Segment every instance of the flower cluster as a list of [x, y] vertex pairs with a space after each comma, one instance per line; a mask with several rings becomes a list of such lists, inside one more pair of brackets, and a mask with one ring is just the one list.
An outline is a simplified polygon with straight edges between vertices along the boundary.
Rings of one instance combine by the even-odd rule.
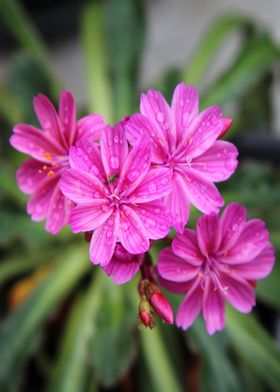
[[[77, 121], [74, 97], [67, 90], [61, 93], [58, 114], [49, 99], [41, 94], [34, 99], [34, 108], [42, 129], [26, 124], [17, 124], [10, 140], [13, 147], [31, 157], [21, 165], [17, 173], [17, 179], [20, 189], [30, 196], [26, 209], [34, 221], [46, 220], [46, 230], [56, 235], [62, 227], [69, 223], [74, 233], [84, 232], [90, 243], [90, 259], [93, 264], [100, 264], [107, 275], [112, 275], [115, 284], [122, 284], [130, 280], [140, 269], [141, 275], [138, 289], [141, 299], [139, 309], [139, 321], [150, 328], [154, 327], [154, 313], [168, 323], [173, 323], [173, 312], [167, 300], [160, 290], [158, 283], [171, 292], [186, 295], [177, 312], [176, 324], [186, 330], [202, 310], [209, 335], [224, 327], [224, 304], [226, 300], [241, 312], [249, 312], [255, 303], [254, 286], [256, 280], [264, 277], [271, 271], [274, 261], [274, 251], [263, 222], [257, 219], [246, 221], [246, 209], [236, 203], [227, 206], [219, 219], [218, 213], [224, 202], [214, 183], [226, 180], [234, 173], [237, 166], [238, 151], [232, 143], [220, 139], [230, 127], [232, 120], [223, 115], [219, 107], [210, 107], [199, 113], [199, 98], [195, 87], [181, 83], [176, 87], [170, 107], [160, 92], [151, 90], [141, 96], [139, 113], [127, 117], [112, 127], [104, 122], [101, 115], [91, 114]], [[154, 240], [165, 239], [173, 225], [177, 233], [170, 246], [161, 251], [156, 269], [149, 261], [148, 252]], [[186, 228], [189, 216], [191, 203], [204, 214], [199, 218], [195, 231]]]

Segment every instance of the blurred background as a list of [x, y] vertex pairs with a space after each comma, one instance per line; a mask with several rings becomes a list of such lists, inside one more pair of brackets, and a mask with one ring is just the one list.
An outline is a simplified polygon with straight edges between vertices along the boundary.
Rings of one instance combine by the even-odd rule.
[[[279, 22], [280, 4], [278, 0], [227, 1], [223, 0], [109, 0], [105, 1], [0, 0], [0, 123], [1, 127], [0, 158], [0, 391], [55, 391], [59, 392], [124, 391], [178, 391], [205, 392], [280, 391], [280, 271], [278, 259], [272, 274], [256, 286], [258, 303], [252, 315], [240, 315], [228, 308], [226, 330], [211, 337], [207, 335], [202, 320], [198, 319], [189, 331], [183, 332], [159, 322], [153, 332], [137, 328], [137, 278], [127, 285], [118, 287], [88, 262], [88, 247], [81, 235], [73, 236], [67, 227], [56, 238], [44, 231], [44, 224], [32, 222], [25, 212], [26, 197], [18, 190], [15, 179], [16, 170], [25, 157], [10, 148], [8, 141], [13, 125], [19, 122], [37, 123], [32, 109], [32, 97], [39, 92], [46, 93], [56, 104], [62, 87], [68, 89], [75, 95], [80, 114], [95, 112], [102, 114], [112, 124], [125, 115], [138, 110], [140, 92], [152, 87], [161, 90], [169, 101], [177, 82], [195, 83], [201, 95], [201, 109], [212, 104], [221, 105], [225, 114], [235, 120], [226, 138], [235, 142], [240, 151], [240, 165], [234, 176], [219, 187], [226, 202], [237, 201], [247, 206], [250, 217], [258, 217], [266, 221], [278, 256], [280, 248], [280, 26]], [[160, 242], [152, 248], [152, 258], [155, 263], [159, 249], [165, 244]], [[193, 227], [199, 213], [193, 208], [189, 225]], [[179, 299], [169, 296], [176, 308]]]

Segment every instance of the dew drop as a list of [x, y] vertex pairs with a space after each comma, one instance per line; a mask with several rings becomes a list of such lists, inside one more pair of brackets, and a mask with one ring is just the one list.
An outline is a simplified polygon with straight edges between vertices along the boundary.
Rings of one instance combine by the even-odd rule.
[[183, 99], [180, 99], [179, 103], [180, 107], [183, 107], [184, 106], [184, 102]]
[[161, 183], [165, 185], [168, 183], [168, 178], [164, 177], [163, 179], [162, 177]]
[[118, 157], [113, 155], [113, 156], [110, 157], [110, 164], [112, 169], [118, 169], [119, 167], [119, 159]]
[[114, 141], [114, 143], [118, 143], [119, 142], [119, 138], [116, 134], [113, 139]]
[[111, 231], [108, 231], [106, 234], [107, 238], [111, 238], [113, 234]]
[[87, 150], [88, 153], [91, 154], [93, 150], [92, 147], [88, 147]]
[[48, 129], [52, 126], [51, 125], [50, 121], [45, 121], [44, 123], [44, 127], [47, 129]]
[[101, 209], [104, 213], [108, 211], [109, 207], [108, 209], [108, 205], [105, 205], [105, 204], [101, 206]]
[[162, 112], [158, 112], [156, 116], [157, 121], [161, 123], [163, 122], [164, 118], [164, 114]]
[[155, 208], [154, 212], [157, 214], [159, 214], [161, 211], [161, 209], [159, 208]]
[[157, 187], [156, 184], [153, 183], [149, 185], [148, 188], [150, 193], [154, 193], [157, 191]]
[[239, 225], [238, 224], [234, 224], [232, 227], [232, 229], [234, 232], [238, 231], [239, 227]]
[[139, 175], [139, 172], [136, 170], [135, 170], [128, 172], [128, 175], [127, 175], [130, 182], [132, 182], [136, 180]]

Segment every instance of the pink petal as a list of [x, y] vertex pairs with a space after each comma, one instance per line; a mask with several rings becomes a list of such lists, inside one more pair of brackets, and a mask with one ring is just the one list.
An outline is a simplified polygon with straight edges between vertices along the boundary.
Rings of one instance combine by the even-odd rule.
[[119, 175], [125, 162], [127, 157], [128, 149], [127, 141], [123, 126], [120, 123], [112, 128], [108, 126], [102, 133], [100, 141], [102, 162], [103, 162], [104, 169], [108, 178], [114, 175]]
[[197, 91], [195, 87], [191, 85], [187, 86], [183, 83], [179, 83], [174, 92], [172, 100], [171, 109], [173, 121], [176, 127], [177, 139], [177, 143], [179, 143], [185, 131], [190, 125], [194, 119], [198, 115], [199, 105], [199, 99]]
[[221, 221], [222, 239], [220, 250], [224, 252], [228, 250], [235, 244], [241, 233], [244, 227], [245, 222], [247, 213], [245, 208], [237, 203], [230, 203], [225, 209], [221, 217]]
[[102, 163], [100, 149], [98, 145], [88, 140], [89, 139], [81, 138], [75, 145], [75, 147], [70, 147], [69, 158], [70, 167], [78, 170], [82, 170], [95, 176], [99, 178], [103, 183], [106, 181], [106, 177]]
[[138, 255], [137, 255], [129, 261], [122, 261], [114, 257], [111, 260], [107, 265], [103, 267], [104, 270], [108, 276], [113, 276], [113, 282], [118, 285], [123, 284], [131, 280], [134, 276], [139, 270], [142, 258], [143, 257], [138, 257]]
[[33, 159], [28, 159], [21, 164], [16, 174], [16, 178], [18, 183], [18, 185], [22, 192], [29, 194], [33, 193], [40, 187], [45, 183], [47, 184], [49, 182], [49, 178], [48, 173], [52, 170], [55, 174], [51, 176], [60, 176], [60, 172], [55, 170], [51, 165], [46, 165], [41, 162], [37, 161]]
[[182, 234], [177, 233], [172, 243], [172, 249], [175, 255], [181, 258], [194, 265], [201, 265], [205, 257], [201, 253], [197, 241], [196, 233], [189, 229], [185, 229]]
[[[65, 171], [62, 176], [60, 183], [61, 189], [65, 196], [71, 200], [79, 204], [89, 204], [93, 199], [97, 199], [104, 198], [107, 190], [100, 180], [96, 177], [85, 172], [74, 169], [70, 169]], [[107, 212], [107, 207], [104, 205], [104, 212]]]
[[171, 247], [167, 247], [160, 252], [158, 258], [158, 263], [157, 268], [160, 275], [162, 277], [165, 279], [176, 282], [185, 282], [191, 280], [196, 276], [197, 276], [200, 270], [200, 266], [195, 266], [189, 263], [185, 260], [179, 257], [174, 254]]
[[125, 126], [125, 128], [129, 142], [134, 145], [138, 139], [141, 134], [142, 136], [144, 132], [151, 138], [152, 148], [152, 162], [162, 164], [164, 160], [168, 155], [168, 143], [165, 136], [160, 128], [156, 126], [146, 117], [140, 114], [133, 114], [129, 119]]
[[170, 193], [166, 196], [165, 200], [166, 204], [170, 210], [171, 215], [172, 223], [176, 231], [182, 233], [186, 224], [187, 224], [189, 216], [189, 205], [190, 207], [189, 199], [187, 193], [187, 188], [186, 183], [183, 178], [181, 174], [175, 172], [173, 176], [172, 185], [172, 189]]
[[210, 213], [212, 214], [202, 216], [198, 219], [196, 227], [197, 229], [197, 238], [200, 250], [206, 257], [210, 254], [214, 254], [219, 247], [221, 242], [221, 229], [218, 215], [214, 213]]
[[233, 144], [226, 141], [216, 141], [211, 147], [198, 157], [192, 160], [191, 165], [192, 169], [197, 170], [203, 173], [207, 179], [214, 182], [223, 181], [229, 178], [235, 171], [237, 167], [238, 163], [237, 158], [238, 154], [238, 150]]
[[29, 200], [27, 204], [27, 211], [29, 215], [31, 215], [32, 220], [37, 221], [43, 220], [47, 217], [50, 203], [58, 182], [58, 178], [56, 177], [50, 176], [46, 182], [39, 188], [36, 191]]
[[265, 227], [265, 223], [259, 219], [253, 219], [247, 222], [246, 221], [244, 228], [235, 244], [228, 252], [221, 256], [219, 254], [219, 259], [223, 260], [225, 263], [232, 264], [238, 264], [250, 261], [260, 254], [263, 249], [268, 245], [269, 237], [269, 233]]
[[59, 115], [61, 127], [61, 130], [64, 140], [66, 140], [68, 146], [70, 146], [74, 143], [76, 130], [76, 108], [74, 96], [68, 91], [64, 90], [61, 94], [59, 104]]
[[170, 218], [169, 211], [161, 201], [157, 200], [145, 204], [141, 204], [136, 207], [131, 204], [131, 207], [138, 215], [141, 219], [147, 232], [150, 239], [155, 240], [163, 238], [169, 233], [170, 227]]
[[170, 129], [170, 121], [171, 113], [170, 108], [162, 94], [155, 90], [151, 89], [145, 94], [141, 94], [140, 103], [140, 109], [141, 113], [151, 120], [155, 127], [161, 129], [164, 135], [170, 146], [176, 143], [176, 138], [175, 129]]
[[76, 132], [77, 132], [76, 136], [76, 140], [82, 137], [88, 139], [92, 142], [96, 142], [98, 141], [100, 137], [102, 132], [107, 126], [104, 122], [103, 117], [100, 115], [95, 114], [91, 114], [89, 115], [84, 117], [80, 119], [77, 123], [76, 128], [77, 126]]
[[149, 138], [145, 133], [139, 137], [136, 143], [130, 151], [125, 163], [121, 172], [120, 179], [117, 187], [120, 193], [123, 192], [127, 196], [131, 194], [137, 187], [141, 182], [146, 175], [150, 167], [151, 157], [151, 143]]
[[185, 282], [176, 282], [165, 279], [159, 275], [158, 274], [157, 279], [160, 285], [168, 291], [175, 294], [186, 294], [190, 289], [193, 283], [193, 280]]
[[[71, 228], [74, 233], [89, 231], [94, 230], [103, 224], [109, 218], [113, 211], [112, 208], [109, 208], [109, 202], [105, 199], [96, 199], [92, 200], [90, 204], [80, 205], [76, 206], [72, 211], [70, 219]], [[108, 222], [112, 223], [110, 220]]]
[[58, 141], [63, 143], [65, 139], [61, 138], [60, 126], [60, 122], [55, 108], [51, 102], [46, 96], [42, 94], [38, 94], [38, 96], [33, 98], [33, 103], [36, 114], [42, 128], [46, 132], [53, 136], [54, 139]]
[[214, 106], [206, 109], [198, 116], [195, 119], [191, 124], [191, 125], [185, 133], [184, 137], [178, 147], [177, 155], [179, 154], [186, 159], [190, 157], [193, 159], [201, 155], [212, 146], [221, 133], [224, 128], [225, 124], [225, 119], [222, 114], [220, 108], [216, 106]]
[[184, 178], [186, 182], [186, 191], [189, 198], [192, 204], [197, 208], [204, 213], [208, 214], [212, 212], [218, 213], [220, 207], [223, 206], [224, 202], [214, 184], [207, 180], [205, 177], [189, 168], [184, 168]]
[[203, 292], [199, 283], [199, 279], [193, 285], [193, 287], [186, 296], [182, 303], [178, 309], [176, 316], [176, 322], [177, 326], [185, 330], [189, 328], [193, 323], [196, 318], [200, 312], [202, 307], [202, 300]]
[[216, 288], [211, 279], [209, 279], [206, 287], [204, 292], [203, 303], [203, 316], [205, 321], [208, 334], [212, 335], [217, 331], [221, 331], [224, 327], [224, 320], [225, 312], [224, 299], [220, 291]]
[[123, 205], [120, 211], [120, 216], [119, 239], [124, 248], [129, 252], [133, 254], [137, 254], [144, 253], [149, 249], [150, 245], [148, 234], [140, 218], [136, 212], [131, 208], [127, 206]]
[[224, 117], [225, 121], [224, 127], [220, 135], [221, 138], [223, 136], [227, 133], [233, 122], [233, 120], [227, 117]]
[[144, 203], [159, 199], [168, 194], [171, 190], [172, 182], [171, 184], [172, 172], [169, 168], [157, 168], [155, 169], [150, 169], [140, 184], [129, 197], [130, 202], [137, 203]]
[[27, 154], [36, 159], [42, 162], [49, 163], [52, 157], [54, 157], [57, 155], [66, 155], [66, 150], [62, 147], [53, 139], [47, 134], [31, 125], [25, 124], [17, 124], [13, 130], [14, 134], [11, 136], [10, 141], [11, 145], [16, 149], [21, 152]]
[[119, 214], [116, 210], [112, 215], [105, 223], [94, 231], [91, 241], [90, 246], [90, 259], [93, 264], [99, 264], [102, 266], [107, 265], [110, 261], [113, 255], [118, 235], [119, 227]]
[[275, 260], [275, 255], [273, 246], [269, 244], [264, 248], [258, 256], [249, 262], [232, 266], [233, 271], [240, 276], [245, 279], [252, 280], [256, 280], [264, 278], [269, 275], [273, 267]]
[[74, 203], [65, 197], [60, 190], [59, 186], [58, 184], [52, 195], [50, 202], [47, 219], [46, 226], [46, 230], [52, 233], [52, 234], [56, 234], [60, 231], [62, 227], [69, 223], [70, 212], [74, 206]]
[[245, 280], [236, 276], [234, 278], [226, 274], [221, 274], [221, 282], [223, 286], [223, 290], [225, 295], [225, 299], [235, 308], [239, 311], [243, 313], [249, 313], [252, 309], [255, 304], [255, 296], [254, 291], [251, 285]]

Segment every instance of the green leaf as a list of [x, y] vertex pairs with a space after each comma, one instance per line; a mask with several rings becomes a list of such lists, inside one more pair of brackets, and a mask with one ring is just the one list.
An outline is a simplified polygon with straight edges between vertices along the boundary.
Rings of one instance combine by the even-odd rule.
[[202, 364], [202, 373], [200, 378], [201, 390], [203, 392], [240, 392], [242, 387], [238, 372], [236, 368], [233, 364], [229, 356], [225, 333], [219, 333], [212, 336], [208, 335], [205, 328], [205, 324], [200, 317], [186, 334], [186, 336], [191, 343], [195, 345], [197, 351], [201, 354]]
[[107, 53], [104, 34], [104, 4], [91, 2], [85, 6], [82, 14], [81, 29], [81, 35], [85, 65], [86, 76], [89, 99], [89, 111], [102, 114], [106, 122], [112, 123], [113, 119], [113, 110], [112, 95], [109, 76]]
[[257, 282], [257, 286], [256, 291], [258, 299], [259, 298], [265, 303], [270, 306], [272, 306], [278, 309], [280, 308], [280, 268], [279, 263], [276, 263], [272, 272], [268, 277], [262, 280]]
[[98, 286], [102, 293], [102, 299], [101, 309], [96, 320], [95, 326], [95, 330], [91, 346], [91, 357], [97, 377], [100, 381], [102, 385], [109, 386], [117, 382], [127, 371], [136, 353], [135, 348], [135, 341], [132, 333], [136, 322], [136, 312], [130, 298], [129, 286], [117, 286], [110, 281], [103, 273], [100, 280], [103, 287]]
[[74, 246], [59, 255], [57, 260], [57, 264], [40, 286], [34, 292], [21, 306], [11, 313], [5, 321], [1, 324], [0, 331], [0, 360], [1, 364], [0, 371], [0, 389], [5, 390], [5, 386], [9, 384], [9, 379], [13, 377], [14, 372], [18, 372], [20, 367], [28, 352], [28, 347], [32, 344], [33, 336], [47, 316], [54, 311], [61, 301], [74, 286], [90, 265], [88, 261], [87, 250], [84, 244], [81, 246]]
[[48, 391], [53, 392], [72, 392], [83, 391], [86, 381], [86, 377], [89, 369], [88, 366], [89, 354], [88, 347], [93, 336], [96, 330], [95, 325], [95, 321], [97, 317], [97, 313], [100, 308], [102, 295], [100, 274], [101, 270], [95, 276], [86, 292], [81, 295], [77, 300], [72, 310], [67, 324], [65, 333], [62, 341], [60, 353], [52, 375]]
[[228, 334], [235, 348], [240, 356], [254, 371], [258, 376], [261, 379], [275, 391], [279, 390], [280, 380], [280, 352], [275, 343], [252, 315], [247, 315], [241, 314], [231, 308], [227, 308], [226, 326]]
[[280, 52], [278, 48], [267, 34], [259, 34], [246, 45], [232, 65], [220, 78], [213, 83], [202, 96], [202, 103], [204, 108], [214, 103], [219, 105], [223, 105], [229, 101], [238, 98], [252, 86], [271, 65], [273, 61], [279, 58]]
[[108, 58], [114, 86], [115, 95], [114, 99], [115, 115], [115, 121], [119, 121], [124, 116], [131, 113], [134, 98], [137, 98], [138, 105], [138, 97], [135, 93], [138, 81], [140, 60], [143, 47], [144, 27], [144, 6], [142, 0], [109, 0], [106, 4], [106, 11], [105, 20], [108, 54]]
[[193, 56], [184, 73], [183, 79], [186, 84], [192, 83], [199, 86], [204, 75], [207, 71], [211, 61], [216, 55], [223, 42], [235, 31], [250, 27], [250, 21], [244, 17], [236, 15], [227, 15], [217, 20], [203, 37], [203, 39]]

